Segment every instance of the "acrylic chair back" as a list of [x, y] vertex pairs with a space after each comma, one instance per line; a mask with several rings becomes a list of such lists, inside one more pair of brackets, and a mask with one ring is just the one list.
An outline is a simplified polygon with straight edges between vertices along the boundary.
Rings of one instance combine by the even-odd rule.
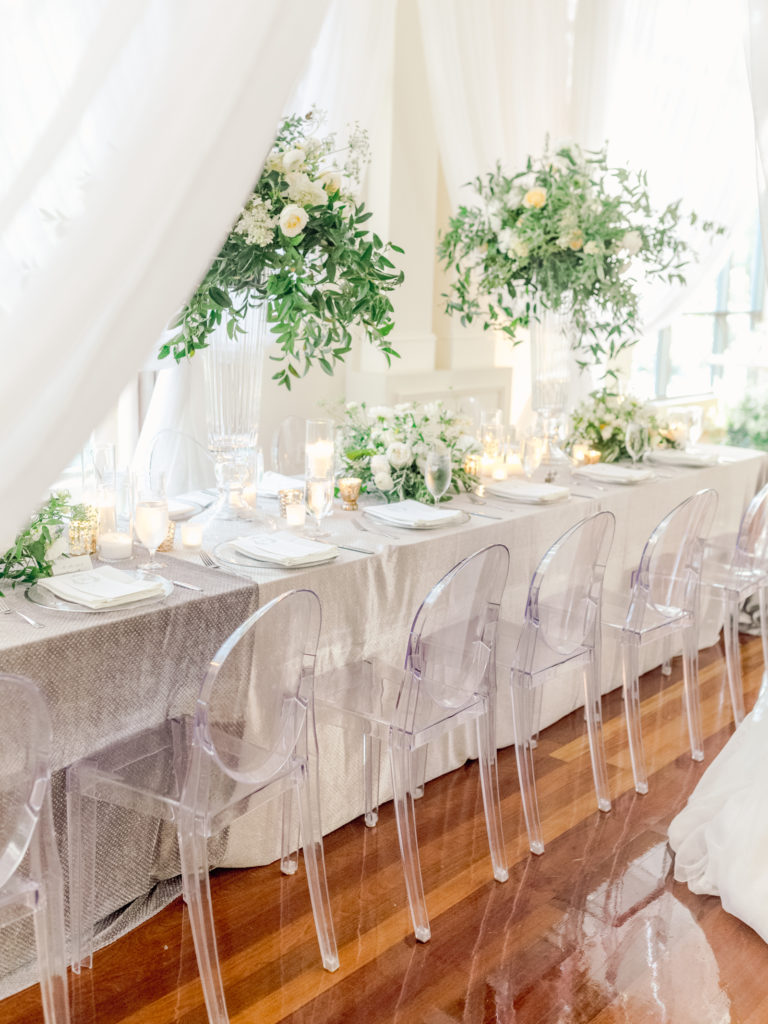
[[[232, 780], [257, 787], [262, 780], [265, 784], [278, 775], [295, 754], [306, 756], [306, 718], [313, 696], [314, 667], [321, 620], [320, 603], [314, 591], [296, 590], [279, 596], [244, 622], [221, 646], [211, 662], [198, 695], [193, 724], [192, 752], [181, 801], [183, 807], [203, 812], [207, 801], [207, 771], [213, 762]], [[255, 680], [256, 654], [260, 663], [269, 665], [264, 679]]]
[[288, 416], [279, 424], [273, 436], [272, 443], [272, 467], [274, 471], [287, 475], [303, 475], [305, 471], [306, 427], [306, 419], [294, 416]]
[[406, 653], [402, 688], [399, 695], [393, 725], [406, 732], [412, 732], [418, 723], [419, 689], [441, 707], [460, 709], [481, 693], [486, 695], [495, 671], [488, 671], [493, 650], [500, 605], [509, 567], [509, 552], [505, 545], [495, 544], [480, 550], [454, 566], [432, 589], [418, 610], [412, 623]]
[[704, 489], [691, 496], [673, 509], [656, 527], [649, 538], [642, 553], [639, 566], [634, 575], [630, 607], [625, 626], [631, 630], [642, 628], [645, 608], [650, 607], [664, 619], [674, 619], [682, 614], [694, 614], [697, 587], [701, 566], [703, 540], [710, 530], [717, 506], [717, 493], [712, 489]]
[[[568, 659], [580, 651], [594, 648], [599, 630], [601, 597], [606, 564], [614, 535], [615, 519], [613, 513], [604, 510], [576, 524], [557, 540], [545, 554], [534, 573], [530, 584], [525, 614], [525, 623], [518, 655], [518, 667], [523, 673], [533, 674], [537, 663], [552, 665]], [[541, 644], [545, 646], [547, 656], [542, 658]]]
[[768, 572], [768, 483], [752, 499], [743, 516], [736, 542], [732, 566], [735, 571], [747, 571], [762, 570]]
[[45, 702], [35, 686], [23, 677], [4, 674], [0, 676], [0, 700], [3, 711], [3, 740], [0, 746], [0, 888], [6, 883], [18, 868], [28, 848], [40, 814], [48, 783], [48, 768], [51, 740], [51, 725]]

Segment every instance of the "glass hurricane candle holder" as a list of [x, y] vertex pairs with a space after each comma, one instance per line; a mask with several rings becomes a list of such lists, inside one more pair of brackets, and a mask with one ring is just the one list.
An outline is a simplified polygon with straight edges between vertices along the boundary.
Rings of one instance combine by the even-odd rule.
[[352, 477], [344, 477], [338, 480], [339, 493], [343, 503], [343, 511], [357, 511], [358, 507], [357, 500], [359, 496], [362, 482], [360, 478]]

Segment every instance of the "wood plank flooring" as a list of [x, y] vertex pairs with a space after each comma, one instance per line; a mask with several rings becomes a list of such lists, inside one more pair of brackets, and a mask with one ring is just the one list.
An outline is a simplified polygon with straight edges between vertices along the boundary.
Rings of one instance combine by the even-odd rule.
[[[543, 732], [535, 760], [547, 852], [539, 858], [528, 854], [512, 747], [499, 754], [505, 832], [512, 871], [506, 885], [492, 881], [477, 768], [473, 763], [431, 783], [417, 806], [420, 852], [433, 939], [423, 946], [413, 939], [407, 910], [392, 804], [385, 805], [375, 830], [355, 821], [326, 838], [326, 857], [342, 968], [331, 976], [320, 966], [303, 867], [295, 877], [282, 877], [277, 866], [214, 873], [212, 887], [228, 1008], [233, 1024], [357, 1024], [662, 1024], [765, 1024], [768, 1020], [768, 946], [746, 926], [723, 911], [717, 898], [694, 895], [674, 880], [665, 829], [733, 730], [720, 647], [701, 653], [701, 679], [706, 762], [695, 764], [688, 755], [679, 658], [668, 679], [657, 670], [643, 677], [643, 718], [650, 778], [650, 794], [641, 798], [633, 792], [620, 695], [613, 692], [604, 701], [605, 731], [614, 808], [608, 815], [596, 812], [582, 712], [575, 713]], [[206, 1018], [185, 907], [180, 899], [162, 913], [95, 956], [94, 969], [70, 980], [74, 1024], [204, 1024]], [[42, 1019], [37, 986], [0, 1003], [0, 1024], [31, 1024]], [[745, 639], [742, 649], [747, 708], [751, 707], [762, 679], [760, 638]]]

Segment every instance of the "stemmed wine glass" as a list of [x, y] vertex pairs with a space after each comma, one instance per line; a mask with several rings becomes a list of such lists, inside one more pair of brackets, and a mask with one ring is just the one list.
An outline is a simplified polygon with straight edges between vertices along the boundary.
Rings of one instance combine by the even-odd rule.
[[328, 532], [321, 531], [321, 521], [331, 512], [333, 505], [334, 483], [332, 476], [328, 479], [312, 480], [307, 481], [306, 488], [306, 506], [314, 522], [314, 528], [311, 533], [311, 538], [316, 539], [329, 536]]
[[643, 457], [649, 449], [650, 445], [649, 431], [647, 425], [641, 422], [633, 421], [627, 425], [625, 432], [625, 446], [632, 459], [633, 469], [636, 468], [638, 460], [642, 461]]
[[450, 486], [452, 473], [450, 452], [443, 448], [434, 446], [427, 455], [425, 470], [425, 482], [428, 490], [437, 505]]
[[544, 438], [533, 435], [528, 435], [524, 438], [522, 456], [522, 465], [525, 476], [530, 481], [534, 473], [539, 467], [542, 461], [544, 450]]
[[133, 478], [134, 512], [134, 528], [137, 538], [148, 549], [148, 561], [138, 566], [145, 570], [154, 570], [162, 568], [164, 564], [155, 560], [157, 549], [167, 535], [169, 520], [165, 476], [161, 473], [136, 473]]

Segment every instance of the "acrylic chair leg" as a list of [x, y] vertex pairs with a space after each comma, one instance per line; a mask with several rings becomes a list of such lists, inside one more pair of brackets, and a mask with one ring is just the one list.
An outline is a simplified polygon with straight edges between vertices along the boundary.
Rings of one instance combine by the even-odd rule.
[[377, 736], [365, 732], [363, 736], [363, 772], [364, 794], [364, 813], [366, 826], [372, 827], [377, 824], [378, 818], [381, 741]]
[[411, 775], [413, 787], [413, 795], [414, 799], [420, 799], [424, 794], [426, 775], [428, 744], [415, 749], [412, 753], [412, 758]]
[[704, 759], [699, 693], [698, 666], [698, 638], [695, 623], [685, 627], [683, 631], [683, 675], [685, 704], [687, 717], [692, 760], [699, 761]]
[[506, 882], [509, 876], [504, 847], [498, 777], [498, 767], [495, 738], [491, 733], [493, 718], [489, 713], [476, 719], [477, 739], [482, 792], [489, 845], [494, 877], [498, 882]]
[[669, 637], [665, 637], [662, 643], [662, 658], [661, 673], [666, 677], [670, 676], [672, 671], [671, 664], [671, 658], [670, 653], [671, 645]]
[[768, 587], [761, 587], [759, 591], [759, 605], [764, 668], [764, 673], [768, 668]]
[[[738, 625], [739, 613], [738, 594], [729, 595], [726, 604], [726, 611], [724, 625], [724, 642], [726, 657], [726, 671], [735, 725], [740, 725], [744, 717], [743, 688], [741, 673], [741, 668]], [[761, 623], [761, 632], [765, 629]]]
[[586, 716], [593, 776], [599, 811], [609, 811], [611, 807], [602, 724], [602, 710], [599, 675], [596, 669], [594, 656], [584, 671], [584, 687]]
[[196, 832], [193, 821], [182, 818], [179, 829], [179, 843], [182, 877], [201, 982], [208, 1016], [209, 1024], [228, 1024], [228, 1017], [218, 956], [211, 897], [206, 839]]
[[95, 902], [94, 893], [95, 881], [96, 801], [93, 797], [83, 794], [83, 783], [87, 785], [88, 765], [84, 764], [67, 770], [67, 824], [68, 836], [71, 961], [73, 973], [79, 973], [83, 967], [91, 968], [93, 961]]
[[622, 641], [622, 679], [625, 713], [631, 762], [636, 793], [647, 794], [648, 790], [647, 773], [642, 735], [639, 692], [638, 646], [631, 640]]
[[544, 846], [536, 792], [531, 731], [535, 696], [531, 687], [517, 681], [513, 672], [511, 689], [513, 725], [515, 740], [515, 750], [523, 812], [529, 839], [529, 846], [532, 853], [541, 855], [544, 851]]
[[283, 791], [281, 811], [281, 850], [280, 869], [283, 874], [292, 875], [298, 870], [298, 849], [300, 837], [295, 834], [293, 813], [294, 807], [294, 794], [291, 787]]
[[298, 801], [305, 863], [309, 890], [322, 962], [325, 969], [332, 972], [339, 968], [339, 960], [334, 930], [328, 889], [321, 827], [318, 807], [313, 795], [307, 771], [302, 768], [302, 774], [298, 781]]
[[66, 958], [63, 883], [57, 850], [49, 791], [30, 845], [32, 872], [39, 881], [41, 897], [34, 919], [43, 1010], [45, 1024], [70, 1024]]
[[422, 942], [428, 941], [431, 934], [424, 894], [417, 840], [411, 778], [411, 762], [412, 754], [410, 746], [396, 740], [390, 747], [390, 759], [398, 835], [411, 916], [416, 939]]

